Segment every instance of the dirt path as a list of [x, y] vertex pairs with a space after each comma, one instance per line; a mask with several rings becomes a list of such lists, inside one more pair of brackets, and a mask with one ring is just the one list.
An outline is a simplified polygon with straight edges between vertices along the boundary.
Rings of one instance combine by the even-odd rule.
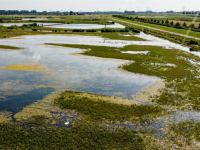
[[109, 18], [115, 21], [117, 21], [127, 23], [134, 25], [135, 25], [147, 28], [159, 31], [164, 32], [165, 32], [176, 35], [181, 36], [188, 38], [192, 38], [195, 39], [200, 40], [200, 38], [198, 38], [191, 36], [186, 35], [177, 33], [164, 30], [151, 27], [137, 24], [136, 23], [132, 23], [125, 21], [124, 21], [117, 19]]

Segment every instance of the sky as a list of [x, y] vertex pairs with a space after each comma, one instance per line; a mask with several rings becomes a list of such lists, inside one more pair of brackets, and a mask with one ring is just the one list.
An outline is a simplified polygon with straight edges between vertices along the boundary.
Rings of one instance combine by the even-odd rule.
[[184, 7], [186, 11], [200, 11], [200, 0], [0, 0], [0, 10], [24, 10], [51, 11], [80, 11], [78, 12], [85, 11], [126, 11], [124, 10], [133, 11], [144, 11], [148, 10], [157, 11], [167, 11], [171, 10], [178, 11], [183, 11]]

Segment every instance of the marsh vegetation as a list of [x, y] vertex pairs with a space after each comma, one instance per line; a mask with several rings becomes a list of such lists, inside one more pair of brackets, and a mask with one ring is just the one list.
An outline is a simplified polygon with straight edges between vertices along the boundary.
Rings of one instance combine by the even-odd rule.
[[[158, 104], [165, 105], [176, 106], [182, 109], [186, 109], [191, 105], [195, 110], [199, 109], [198, 100], [199, 95], [198, 94], [200, 89], [198, 85], [199, 83], [199, 78], [195, 78], [200, 75], [198, 71], [199, 69], [199, 64], [195, 65], [190, 62], [191, 60], [195, 62], [199, 62], [200, 58], [189, 53], [183, 51], [172, 49], [165, 49], [160, 47], [152, 46], [146, 46], [128, 45], [122, 48], [108, 47], [85, 45], [61, 44], [49, 44], [54, 45], [67, 47], [78, 48], [86, 50], [83, 54], [85, 55], [103, 57], [111, 58], [124, 59], [133, 61], [132, 63], [128, 64], [122, 66], [122, 68], [128, 71], [135, 73], [143, 74], [160, 77], [160, 78], [165, 79], [166, 83], [166, 88], [162, 89], [161, 95], [157, 97], [152, 98], [153, 102], [157, 102]], [[147, 54], [134, 54], [121, 53], [121, 51], [128, 51], [126, 50], [133, 51], [144, 51], [148, 50], [150, 52]], [[167, 65], [172, 64], [174, 65]]]
[[[61, 66], [55, 65], [56, 68], [61, 67], [60, 73], [65, 73], [65, 78], [71, 74], [69, 68], [74, 68], [66, 64], [66, 60], [71, 61], [64, 55], [64, 51], [72, 50], [66, 48], [82, 49], [81, 55], [93, 56], [105, 58], [111, 58], [121, 60], [129, 61], [129, 63], [123, 64], [118, 68], [140, 75], [152, 76], [162, 79], [165, 83], [165, 87], [159, 90], [159, 95], [151, 95], [148, 100], [149, 104], [141, 104], [125, 103], [128, 101], [133, 101], [136, 99], [129, 99], [113, 97], [75, 91], [67, 90], [52, 98], [52, 95], [48, 100], [38, 101], [28, 106], [16, 114], [8, 111], [0, 112], [0, 129], [0, 133], [1, 149], [24, 149], [40, 149], [44, 148], [49, 149], [84, 149], [164, 149], [185, 149], [187, 148], [196, 149], [200, 140], [199, 133], [199, 122], [196, 120], [188, 120], [188, 118], [178, 121], [170, 122], [165, 118], [175, 115], [179, 111], [183, 112], [192, 111], [199, 114], [200, 106], [199, 100], [200, 94], [200, 77], [200, 58], [190, 53], [173, 48], [167, 49], [164, 47], [144, 45], [128, 45], [123, 43], [130, 41], [146, 41], [133, 35], [141, 31], [161, 37], [175, 42], [180, 43], [184, 40], [180, 37], [157, 31], [149, 30], [144, 30], [143, 28], [130, 26], [124, 29], [104, 29], [100, 33], [101, 29], [90, 29], [86, 30], [80, 29], [71, 30], [40, 27], [36, 25], [25, 25], [22, 27], [14, 26], [10, 28], [4, 27], [0, 27], [0, 37], [4, 38], [22, 35], [53, 34], [72, 35], [82, 35], [80, 37], [84, 38], [83, 34], [91, 37], [98, 36], [104, 38], [119, 40], [126, 46], [122, 47], [102, 46], [54, 43], [46, 43], [46, 45], [59, 46], [63, 48], [61, 51], [55, 49], [54, 53], [59, 52], [61, 56], [65, 56]], [[51, 74], [55, 73], [51, 69], [38, 64], [40, 57], [34, 54], [34, 65], [8, 65], [0, 69], [5, 71], [28, 71], [46, 74]], [[68, 17], [70, 18], [60, 18], [58, 21], [68, 23], [98, 23], [102, 24], [107, 23], [107, 19], [79, 18]], [[188, 45], [198, 48], [199, 42], [191, 39], [184, 39]], [[44, 86], [41, 82], [37, 87], [48, 88], [56, 88], [56, 86], [50, 86], [46, 80]], [[0, 45], [1, 49], [20, 49], [17, 47]], [[58, 31], [56, 32], [39, 32], [40, 29], [48, 31]], [[158, 127], [155, 123], [159, 121], [163, 123]], [[147, 52], [145, 53], [122, 53], [125, 52], [139, 52]], [[51, 58], [48, 50], [49, 58], [49, 62], [53, 62]], [[56, 40], [62, 40], [57, 35]], [[70, 82], [64, 80], [56, 82]], [[63, 66], [69, 70], [63, 70]], [[57, 59], [62, 57], [52, 57]], [[70, 65], [75, 65], [72, 61]], [[99, 76], [97, 80], [102, 80]], [[14, 117], [16, 122], [12, 122]], [[69, 124], [64, 125], [65, 121]], [[38, 31], [29, 31], [35, 29]], [[58, 72], [55, 76], [59, 76]], [[62, 122], [58, 119], [62, 118]], [[65, 88], [61, 87], [62, 91]], [[97, 90], [102, 90], [98, 87]], [[61, 112], [66, 110], [66, 113]], [[50, 22], [56, 20], [49, 20]], [[34, 73], [34, 76], [38, 74]]]

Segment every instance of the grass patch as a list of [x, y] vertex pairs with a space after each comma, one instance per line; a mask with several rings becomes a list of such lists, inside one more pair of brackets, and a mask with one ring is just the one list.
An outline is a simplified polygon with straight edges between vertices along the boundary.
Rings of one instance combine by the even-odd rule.
[[[177, 123], [173, 123], [169, 125], [169, 132], [166, 134], [170, 135], [169, 138], [171, 140], [175, 143], [181, 147], [185, 146], [183, 144], [183, 143], [187, 145], [192, 145], [192, 143], [195, 143], [200, 142], [200, 122], [197, 122], [193, 120], [187, 120]], [[184, 140], [185, 142], [182, 141]]]
[[17, 148], [24, 149], [82, 149], [135, 149], [142, 150], [146, 148], [143, 137], [139, 135], [137, 131], [125, 129], [118, 128], [114, 128], [103, 126], [93, 122], [76, 122], [72, 128], [68, 128], [44, 127], [39, 127], [33, 130], [33, 129], [28, 128], [22, 124], [0, 124], [0, 139], [1, 143], [0, 148], [3, 149], [19, 149]]
[[159, 107], [150, 105], [127, 105], [112, 103], [101, 99], [95, 100], [92, 98], [87, 97], [83, 96], [80, 96], [80, 92], [66, 91], [59, 95], [58, 98], [54, 99], [54, 104], [59, 106], [63, 109], [65, 109], [76, 110], [76, 111], [92, 121], [108, 121], [115, 122], [119, 121], [122, 122], [128, 120], [135, 120], [136, 118], [140, 118], [144, 117], [148, 115], [161, 113], [163, 109]]
[[22, 49], [23, 48], [11, 46], [5, 45], [0, 45], [0, 49], [5, 49], [18, 50]]
[[47, 68], [43, 65], [35, 64], [37, 65], [12, 65], [1, 68], [0, 69], [1, 70], [12, 70], [27, 71], [34, 71], [44, 73], [50, 73], [48, 74], [54, 73], [54, 71], [48, 68]]

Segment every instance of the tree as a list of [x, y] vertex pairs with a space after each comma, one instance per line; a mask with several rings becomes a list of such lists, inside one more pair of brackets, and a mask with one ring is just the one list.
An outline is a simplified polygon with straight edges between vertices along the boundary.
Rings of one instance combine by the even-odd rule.
[[177, 27], [179, 27], [181, 25], [178, 21], [175, 25]]
[[167, 20], [166, 19], [165, 24], [169, 24], [169, 20]]
[[162, 20], [162, 24], [164, 24], [164, 20]]
[[73, 15], [73, 11], [70, 11], [70, 15]]
[[185, 21], [183, 24], [184, 27], [187, 27], [187, 25]]
[[173, 26], [174, 22], [172, 20], [170, 24]]
[[198, 28], [200, 29], [200, 22]]
[[196, 27], [195, 26], [193, 22], [190, 26], [192, 28]]

